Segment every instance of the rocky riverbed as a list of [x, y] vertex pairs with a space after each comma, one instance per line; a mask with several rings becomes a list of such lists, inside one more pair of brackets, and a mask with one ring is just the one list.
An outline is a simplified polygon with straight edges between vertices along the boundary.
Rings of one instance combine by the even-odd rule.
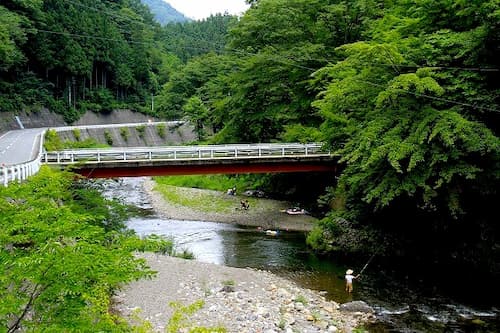
[[[373, 315], [369, 312], [343, 311], [336, 302], [326, 300], [321, 293], [300, 287], [293, 282], [282, 278], [266, 271], [236, 268], [154, 254], [140, 254], [157, 274], [153, 279], [136, 281], [124, 287], [114, 298], [116, 310], [132, 322], [136, 316], [149, 322], [155, 332], [164, 332], [168, 327], [175, 310], [169, 303], [174, 302], [187, 306], [199, 301], [203, 302], [202, 308], [187, 317], [179, 332], [187, 332], [189, 327], [223, 327], [229, 332], [241, 333], [304, 332], [350, 332], [362, 323], [372, 319]], [[203, 220], [199, 212], [172, 206], [153, 190], [153, 184], [149, 179], [145, 184], [145, 188], [150, 197], [154, 209], [165, 217], [190, 220]], [[224, 216], [205, 216], [204, 220], [224, 222]], [[249, 223], [255, 220], [248, 218]], [[257, 222], [263, 222], [261, 217]], [[260, 217], [264, 212], [259, 212]]]
[[185, 306], [201, 300], [204, 304], [202, 308], [187, 319], [186, 327], [200, 326], [207, 327], [224, 327], [229, 332], [247, 333], [298, 332], [350, 332], [361, 323], [371, 319], [373, 315], [360, 312], [344, 312], [339, 310], [339, 306], [336, 302], [328, 301], [318, 292], [298, 287], [296, 284], [265, 271], [235, 268], [153, 254], [143, 254], [151, 268], [158, 272], [157, 276], [150, 280], [142, 280], [130, 284], [115, 297], [116, 307], [122, 315], [132, 317], [137, 314], [143, 319], [149, 321], [156, 332], [164, 332], [175, 309], [168, 305], [172, 302], [178, 302]]

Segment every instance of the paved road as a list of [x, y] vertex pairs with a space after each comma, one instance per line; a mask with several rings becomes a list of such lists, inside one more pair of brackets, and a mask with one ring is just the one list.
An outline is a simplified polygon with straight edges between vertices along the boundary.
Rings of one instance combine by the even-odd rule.
[[[1, 135], [0, 136], [0, 166], [16, 164], [31, 161], [36, 157], [39, 141], [36, 140], [37, 136], [47, 128], [37, 128], [35, 129], [14, 130]], [[120, 124], [89, 125], [75, 126], [71, 126], [52, 128], [58, 131], [65, 131], [77, 128], [100, 128], [123, 127], [129, 127], [143, 125], [156, 125], [161, 123], [169, 125], [180, 125], [184, 123], [183, 121], [170, 121], [168, 122], [158, 122], [154, 123], [150, 122], [142, 123]]]
[[38, 151], [39, 142], [36, 137], [43, 132], [44, 128], [38, 128], [36, 129], [16, 130], [8, 132], [1, 136], [0, 137], [0, 165], [9, 165], [21, 163], [29, 161], [35, 158]]

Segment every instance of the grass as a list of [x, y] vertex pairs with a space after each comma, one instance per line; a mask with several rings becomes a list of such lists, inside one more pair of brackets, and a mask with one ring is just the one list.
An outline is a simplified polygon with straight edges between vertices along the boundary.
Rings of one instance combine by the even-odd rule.
[[[239, 200], [237, 197], [229, 196], [217, 192], [211, 193], [202, 192], [198, 195], [191, 192], [186, 192], [181, 188], [170, 185], [163, 185], [159, 184], [154, 188], [159, 191], [166, 200], [174, 204], [195, 209], [196, 210], [201, 210], [209, 212], [228, 213], [233, 212], [235, 208], [239, 206]], [[250, 197], [249, 201], [251, 206], [253, 204]]]
[[155, 177], [155, 180], [158, 184], [182, 187], [187, 187], [213, 190], [225, 192], [227, 189], [236, 187], [238, 193], [240, 193], [247, 189], [254, 189], [260, 186], [260, 181], [253, 175], [239, 175], [235, 176], [225, 175], [192, 175], [190, 176], [179, 176]]
[[189, 305], [185, 306], [178, 302], [171, 302], [170, 305], [174, 311], [164, 331], [168, 333], [186, 332], [209, 333], [223, 333], [228, 332], [226, 328], [221, 326], [213, 327], [203, 327], [193, 326], [190, 319], [194, 313], [200, 310], [204, 305], [204, 300], [199, 300]]
[[307, 299], [302, 295], [298, 295], [295, 299], [294, 301], [300, 303], [304, 304], [302, 305], [307, 305], [308, 303]]
[[233, 280], [224, 280], [223, 282], [222, 280], [222, 284], [225, 286], [232, 286], [234, 287], [235, 285], [235, 281]]
[[184, 259], [191, 260], [195, 259], [195, 257], [194, 253], [187, 249], [183, 249], [180, 251], [176, 251], [174, 252], [174, 256], [180, 258]]

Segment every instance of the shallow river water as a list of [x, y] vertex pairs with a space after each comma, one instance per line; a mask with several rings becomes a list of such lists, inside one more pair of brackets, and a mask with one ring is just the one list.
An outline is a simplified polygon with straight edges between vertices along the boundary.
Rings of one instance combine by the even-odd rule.
[[[127, 223], [128, 227], [134, 230], [140, 235], [156, 234], [174, 238], [177, 249], [186, 249], [194, 253], [196, 260], [236, 267], [248, 267], [268, 270], [292, 280], [304, 287], [325, 292], [325, 297], [340, 303], [356, 300], [363, 300], [375, 308], [379, 322], [367, 328], [372, 333], [392, 332], [500, 332], [500, 309], [484, 301], [479, 293], [477, 299], [470, 300], [466, 303], [438, 294], [432, 286], [388, 278], [390, 274], [377, 268], [376, 262], [369, 265], [359, 281], [355, 281], [354, 292], [350, 294], [345, 293], [343, 276], [347, 267], [343, 263], [330, 259], [320, 258], [309, 251], [305, 244], [305, 234], [300, 232], [282, 232], [275, 236], [270, 236], [258, 229], [223, 223], [170, 220], [162, 219], [155, 215], [145, 193], [143, 192], [140, 178], [132, 178], [110, 183], [104, 192], [107, 196], [120, 198], [126, 202], [135, 205], [145, 213], [130, 219]], [[363, 267], [364, 262], [356, 264], [354, 268]]]

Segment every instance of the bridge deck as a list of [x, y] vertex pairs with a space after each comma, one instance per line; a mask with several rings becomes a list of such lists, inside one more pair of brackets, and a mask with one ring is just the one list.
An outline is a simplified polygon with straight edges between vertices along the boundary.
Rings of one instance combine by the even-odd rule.
[[153, 147], [111, 149], [94, 149], [68, 150], [57, 152], [48, 152], [43, 155], [43, 163], [66, 167], [71, 166], [72, 170], [88, 177], [107, 177], [161, 175], [189, 174], [228, 173], [257, 173], [280, 172], [321, 171], [333, 171], [335, 164], [331, 154], [322, 150], [322, 144], [294, 144], [243, 144], [233, 145], [187, 146]]

